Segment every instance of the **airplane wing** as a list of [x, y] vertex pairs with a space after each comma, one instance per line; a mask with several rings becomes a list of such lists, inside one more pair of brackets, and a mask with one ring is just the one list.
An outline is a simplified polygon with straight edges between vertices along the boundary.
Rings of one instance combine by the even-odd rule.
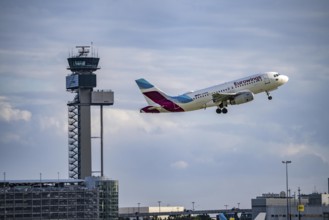
[[235, 97], [238, 93], [214, 93], [212, 96], [214, 104], [215, 103], [221, 103], [231, 99]]
[[[251, 91], [247, 90], [243, 90], [236, 93], [214, 93], [212, 96], [213, 99], [212, 99], [214, 103], [222, 103], [227, 101], [230, 100], [230, 101], [235, 99], [237, 97], [244, 94], [252, 94], [251, 96], [253, 96], [253, 95]], [[250, 100], [250, 97], [246, 97], [245, 99], [251, 101], [253, 98]]]

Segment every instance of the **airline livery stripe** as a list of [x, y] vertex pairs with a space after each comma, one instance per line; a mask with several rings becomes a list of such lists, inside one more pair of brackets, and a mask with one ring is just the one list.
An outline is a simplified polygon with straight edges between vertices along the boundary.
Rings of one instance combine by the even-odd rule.
[[154, 102], [158, 104], [162, 107], [168, 111], [173, 112], [182, 112], [185, 110], [173, 102], [165, 98], [163, 95], [156, 91], [151, 91], [149, 92], [144, 92], [143, 94]]

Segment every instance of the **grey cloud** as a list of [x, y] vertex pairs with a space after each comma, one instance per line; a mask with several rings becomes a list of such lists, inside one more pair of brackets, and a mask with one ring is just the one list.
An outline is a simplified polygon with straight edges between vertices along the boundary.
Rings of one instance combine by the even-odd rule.
[[0, 120], [7, 122], [13, 121], [17, 121], [21, 120], [26, 121], [30, 121], [30, 120], [32, 116], [31, 112], [27, 111], [28, 110], [23, 110], [15, 108], [11, 105], [5, 97], [0, 96]]

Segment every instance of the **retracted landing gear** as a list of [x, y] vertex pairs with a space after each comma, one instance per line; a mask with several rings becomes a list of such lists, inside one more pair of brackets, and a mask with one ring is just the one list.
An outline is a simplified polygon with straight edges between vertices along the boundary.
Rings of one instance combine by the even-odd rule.
[[272, 100], [272, 97], [268, 91], [266, 91], [267, 97], [268, 95], [268, 100]]
[[223, 105], [225, 104], [221, 103], [216, 110], [217, 115], [218, 114], [222, 114], [220, 113], [226, 114], [228, 111], [226, 107], [227, 107], [227, 104]]

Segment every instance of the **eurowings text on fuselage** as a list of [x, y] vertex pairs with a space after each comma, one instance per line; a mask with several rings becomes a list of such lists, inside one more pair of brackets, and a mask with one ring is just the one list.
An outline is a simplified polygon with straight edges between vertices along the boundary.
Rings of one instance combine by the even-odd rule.
[[221, 84], [210, 87], [192, 92], [185, 93], [177, 96], [170, 96], [153, 85], [143, 78], [136, 80], [137, 84], [145, 98], [148, 104], [149, 105], [139, 110], [140, 112], [147, 113], [176, 112], [182, 112], [203, 109], [210, 107], [217, 106], [216, 113], [227, 113], [227, 105], [236, 105], [246, 103], [252, 101], [254, 98], [254, 94], [265, 92], [269, 100], [273, 99], [269, 92], [274, 90], [287, 82], [289, 78], [276, 72], [264, 72], [266, 73], [257, 74]]

